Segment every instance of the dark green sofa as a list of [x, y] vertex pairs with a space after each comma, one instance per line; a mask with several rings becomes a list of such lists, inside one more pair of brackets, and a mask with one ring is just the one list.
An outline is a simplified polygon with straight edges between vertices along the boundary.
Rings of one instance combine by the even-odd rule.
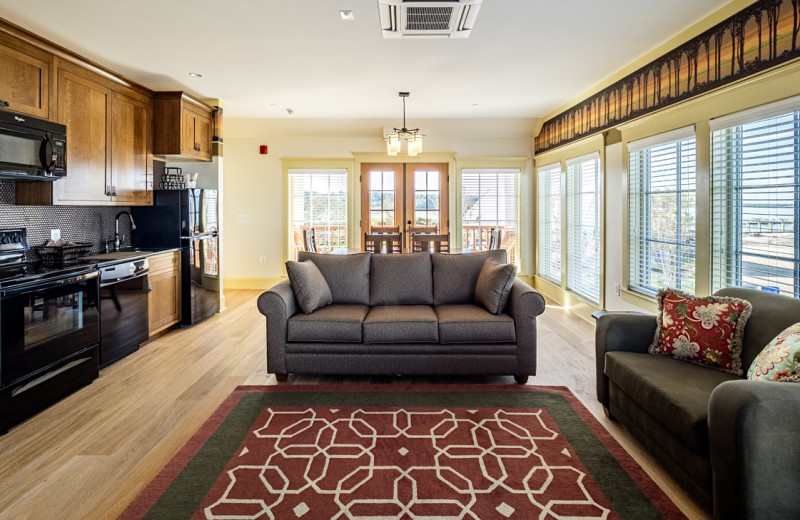
[[[606, 312], [599, 313], [596, 332], [597, 397], [611, 417], [626, 427], [700, 505], [712, 512], [715, 519], [757, 519], [800, 518], [800, 384], [754, 381], [667, 357], [647, 353], [656, 329], [656, 316], [646, 314]], [[747, 299], [754, 307], [745, 329], [742, 364], [745, 373], [758, 353], [781, 331], [800, 320], [800, 299], [750, 289], [728, 288], [714, 294]]]
[[490, 257], [506, 262], [505, 250], [469, 254], [371, 254], [336, 255], [300, 253], [297, 259], [314, 261], [330, 288], [334, 303], [308, 314], [301, 313], [289, 282], [285, 280], [260, 295], [257, 306], [267, 321], [267, 370], [283, 381], [287, 374], [436, 375], [513, 375], [520, 384], [536, 373], [536, 317], [546, 309], [543, 297], [520, 279], [514, 280], [507, 306], [498, 316], [475, 303], [475, 285], [485, 260]]

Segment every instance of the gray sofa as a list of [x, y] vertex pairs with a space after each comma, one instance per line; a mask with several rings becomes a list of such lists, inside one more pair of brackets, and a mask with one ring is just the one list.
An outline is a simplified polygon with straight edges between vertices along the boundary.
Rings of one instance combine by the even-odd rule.
[[299, 253], [298, 261], [310, 260], [317, 266], [330, 287], [333, 303], [308, 314], [300, 312], [288, 279], [259, 295], [258, 308], [267, 319], [267, 370], [283, 381], [288, 373], [310, 374], [429, 375], [513, 375], [520, 383], [536, 373], [536, 317], [545, 309], [544, 298], [522, 280], [514, 280], [508, 303], [501, 314], [494, 315], [475, 303], [475, 285], [485, 260], [490, 257], [506, 262], [505, 250], [470, 254], [421, 253], [396, 255], [367, 253], [347, 255]]
[[[656, 329], [656, 316], [633, 313], [600, 313], [596, 328], [597, 397], [611, 417], [626, 427], [701, 506], [712, 511], [715, 519], [799, 518], [800, 514], [797, 498], [800, 492], [800, 384], [754, 381], [667, 357], [647, 353]], [[745, 327], [742, 364], [745, 374], [756, 356], [776, 335], [800, 320], [800, 300], [750, 289], [727, 288], [715, 294], [746, 299], [752, 304], [752, 313]]]

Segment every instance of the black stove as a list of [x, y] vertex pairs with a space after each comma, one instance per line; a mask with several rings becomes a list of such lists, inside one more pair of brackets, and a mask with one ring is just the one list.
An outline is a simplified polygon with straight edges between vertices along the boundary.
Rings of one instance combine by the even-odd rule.
[[97, 269], [97, 262], [80, 258], [63, 265], [50, 265], [39, 262], [25, 262], [25, 251], [29, 250], [26, 231], [23, 227], [14, 229], [0, 229], [0, 288], [6, 288], [22, 286], [37, 283], [41, 281], [73, 276]]
[[55, 266], [24, 261], [28, 247], [26, 229], [0, 229], [0, 355], [0, 434], [63, 397], [89, 383], [98, 376], [99, 359], [100, 319], [99, 270], [95, 262], [79, 259], [67, 266]]

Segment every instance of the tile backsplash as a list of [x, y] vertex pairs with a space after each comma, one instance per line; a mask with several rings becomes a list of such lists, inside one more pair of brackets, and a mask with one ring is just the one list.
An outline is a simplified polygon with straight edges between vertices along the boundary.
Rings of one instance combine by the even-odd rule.
[[[104, 247], [102, 241], [114, 238], [114, 219], [119, 212], [130, 208], [117, 206], [112, 207], [98, 206], [15, 206], [15, 188], [14, 181], [0, 180], [0, 228], [27, 228], [28, 241], [31, 246], [44, 244], [50, 237], [50, 229], [60, 229], [62, 238], [69, 241], [94, 243], [91, 253], [102, 252]], [[127, 217], [121, 217], [120, 222], [120, 234], [126, 237], [125, 244], [130, 245], [130, 226]], [[36, 260], [35, 254], [31, 252], [28, 260]]]

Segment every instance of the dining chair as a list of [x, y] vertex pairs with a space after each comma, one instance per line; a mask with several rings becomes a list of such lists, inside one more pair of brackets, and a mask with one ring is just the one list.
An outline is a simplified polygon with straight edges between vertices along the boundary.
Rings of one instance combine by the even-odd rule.
[[417, 252], [426, 251], [444, 253], [449, 253], [449, 233], [445, 234], [415, 234], [412, 239], [412, 251]]
[[503, 233], [501, 229], [491, 228], [489, 232], [489, 250], [496, 250], [500, 249], [502, 238]]
[[402, 233], [365, 233], [365, 250], [368, 251], [379, 254], [386, 253], [388, 254], [401, 253]]
[[315, 234], [315, 230], [313, 229], [303, 230], [303, 240], [305, 251], [310, 252], [317, 252]]
[[407, 232], [412, 235], [416, 233], [431, 234], [438, 234], [438, 226], [433, 226], [408, 226]]
[[375, 234], [397, 234], [401, 232], [399, 226], [371, 226], [370, 233]]

